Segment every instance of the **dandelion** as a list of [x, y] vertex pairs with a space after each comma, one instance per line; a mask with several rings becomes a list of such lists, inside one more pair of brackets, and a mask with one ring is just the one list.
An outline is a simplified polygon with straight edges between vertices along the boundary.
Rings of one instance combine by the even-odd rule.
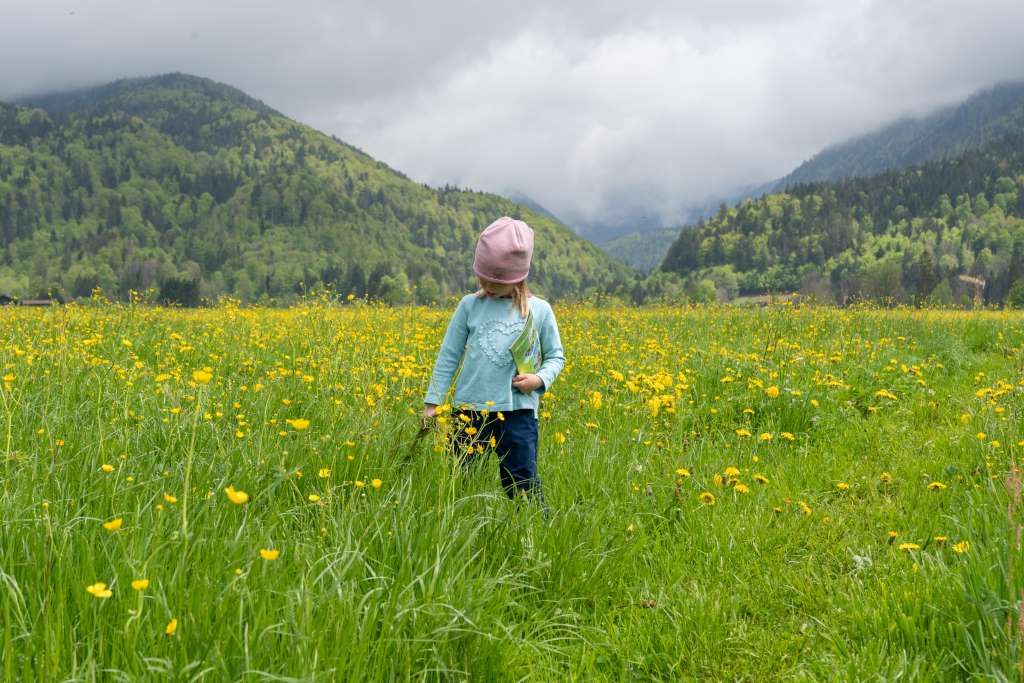
[[838, 490], [843, 491], [848, 490], [849, 488], [849, 484], [845, 482], [839, 482], [835, 485]]
[[371, 480], [371, 486], [375, 489], [380, 489], [383, 483], [381, 479], [376, 478]]
[[330, 476], [331, 472], [330, 468], [321, 468], [318, 473], [319, 478], [327, 478]]
[[898, 550], [909, 552], [918, 550], [921, 548], [918, 544], [910, 542], [906, 542], [908, 543], [903, 543], [898, 546]]
[[307, 499], [311, 502], [315, 503], [321, 500], [321, 496], [315, 493], [312, 493], [308, 495]]
[[686, 468], [679, 468], [675, 470], [675, 474], [683, 478], [687, 478], [691, 476], [691, 471]]
[[952, 546], [952, 549], [959, 554], [963, 554], [967, 553], [970, 548], [970, 543], [966, 540], [957, 543]]
[[359, 480], [355, 480], [354, 485], [357, 488], [362, 488], [366, 486], [365, 481]]
[[939, 481], [935, 481], [930, 483], [929, 483], [927, 488], [934, 491], [947, 489], [947, 485]]
[[108, 589], [106, 583], [98, 582], [86, 587], [86, 590], [95, 597], [99, 599], [109, 599], [112, 595], [112, 590]]
[[937, 544], [941, 544], [945, 543], [948, 539], [948, 537], [943, 535], [938, 535], [940, 536], [935, 536], [933, 537], [933, 541]]
[[104, 463], [100, 468], [102, 472], [107, 473], [111, 473], [115, 470], [115, 466], [108, 463]]
[[799, 504], [801, 511], [805, 516], [809, 516], [812, 514], [812, 510], [806, 502], [800, 501]]
[[103, 527], [108, 531], [113, 532], [119, 530], [122, 526], [123, 522], [123, 518], [116, 518], [107, 522], [103, 523]]
[[176, 618], [172, 618], [169, 622], [165, 628], [165, 633], [167, 636], [171, 636], [175, 635], [178, 625], [178, 621]]
[[139, 591], [145, 590], [150, 585], [150, 581], [147, 579], [136, 579], [131, 582], [131, 586], [134, 590]]
[[881, 389], [874, 394], [876, 397], [885, 398], [892, 401], [897, 401], [898, 399], [896, 395], [889, 391], [885, 389]]
[[738, 477], [740, 474], [740, 470], [734, 466], [730, 466], [725, 468], [724, 472], [725, 476], [730, 477]]
[[759, 435], [759, 439], [766, 442], [772, 440], [773, 438], [773, 434], [769, 432], [764, 432]]
[[176, 497], [169, 493], [163, 493], [163, 499], [169, 504], [175, 504], [179, 501]]
[[787, 432], [781, 432], [780, 436], [785, 440], [790, 441], [796, 440], [795, 439], [795, 437], [793, 433]]
[[698, 497], [700, 502], [708, 506], [714, 506], [716, 501], [715, 496], [709, 492], [705, 491], [700, 493]]
[[224, 489], [227, 496], [231, 502], [237, 505], [243, 504], [248, 502], [250, 498], [246, 492], [241, 490], [236, 490], [233, 486], [229, 486]]
[[736, 434], [741, 437], [747, 437], [751, 436], [751, 432], [744, 428], [740, 428], [735, 430]]
[[755, 474], [754, 478], [755, 482], [761, 484], [765, 484], [769, 483], [768, 477], [763, 474]]
[[881, 473], [880, 477], [880, 481], [884, 483], [888, 483], [892, 481], [892, 474], [886, 471]]
[[200, 370], [193, 371], [192, 376], [193, 381], [201, 385], [206, 385], [211, 381], [212, 377], [212, 373], [204, 369]]
[[592, 409], [597, 410], [601, 408], [603, 403], [602, 398], [601, 392], [593, 391], [591, 397], [590, 401]]
[[306, 419], [300, 418], [295, 419], [287, 419], [284, 421], [297, 431], [301, 431], [306, 429], [310, 426], [310, 421]]
[[779, 396], [779, 388], [773, 385], [766, 388], [765, 393], [768, 397], [773, 399]]
[[737, 493], [744, 494], [749, 493], [749, 487], [744, 484], [740, 483], [735, 483], [734, 489]]
[[259, 554], [264, 560], [269, 561], [273, 561], [277, 559], [280, 554], [280, 550], [276, 549], [269, 549], [263, 548], [259, 550]]

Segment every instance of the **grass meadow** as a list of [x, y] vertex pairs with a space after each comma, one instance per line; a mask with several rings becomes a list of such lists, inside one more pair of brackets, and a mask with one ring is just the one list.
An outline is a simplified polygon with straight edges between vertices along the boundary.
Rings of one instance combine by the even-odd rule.
[[448, 456], [444, 439], [460, 422], [449, 415], [427, 439], [414, 440], [424, 391], [451, 309], [387, 308], [357, 303], [274, 310], [232, 306], [186, 311], [131, 305], [66, 306], [43, 310], [0, 308], [0, 669], [4, 681], [665, 680], [1019, 680], [1021, 675], [1021, 460], [1024, 449], [1024, 313], [923, 310], [555, 307], [568, 361], [542, 403], [540, 469], [552, 517], [503, 498], [493, 456], [464, 473]]

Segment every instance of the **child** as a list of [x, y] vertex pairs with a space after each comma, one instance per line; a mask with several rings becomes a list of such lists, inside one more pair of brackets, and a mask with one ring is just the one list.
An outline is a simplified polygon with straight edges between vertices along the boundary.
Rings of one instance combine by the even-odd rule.
[[[453, 404], [460, 409], [454, 419], [457, 427], [456, 446], [467, 463], [482, 448], [493, 446], [498, 455], [501, 482], [507, 496], [533, 495], [546, 512], [537, 466], [538, 421], [536, 416], [540, 393], [548, 390], [564, 365], [563, 349], [553, 311], [547, 302], [530, 294], [526, 283], [533, 250], [533, 230], [524, 222], [503, 216], [484, 229], [477, 242], [473, 267], [481, 286], [479, 290], [462, 298], [448, 326], [426, 394], [422, 424], [435, 417], [461, 359], [463, 364], [457, 381]], [[509, 347], [522, 331], [530, 311], [539, 335], [542, 361], [535, 374], [518, 374]]]

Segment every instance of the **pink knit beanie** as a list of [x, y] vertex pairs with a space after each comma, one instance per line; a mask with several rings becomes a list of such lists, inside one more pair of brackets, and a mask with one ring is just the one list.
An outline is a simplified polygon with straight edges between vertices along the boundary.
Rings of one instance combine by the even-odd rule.
[[527, 278], [529, 272], [533, 249], [533, 231], [525, 222], [505, 216], [498, 219], [482, 231], [476, 246], [473, 270], [476, 275], [487, 280], [502, 284], [514, 284]]

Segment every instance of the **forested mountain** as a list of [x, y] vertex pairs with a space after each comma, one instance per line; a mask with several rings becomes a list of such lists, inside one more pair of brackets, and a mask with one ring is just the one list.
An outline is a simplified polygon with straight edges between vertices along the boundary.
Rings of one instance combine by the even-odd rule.
[[957, 295], [958, 275], [976, 276], [987, 281], [983, 296], [989, 304], [1003, 301], [1011, 287], [1024, 277], [1024, 133], [1016, 133], [956, 157], [930, 162], [918, 167], [830, 183], [797, 184], [787, 191], [743, 202], [691, 228], [684, 229], [668, 253], [660, 269], [685, 276], [691, 282], [711, 280], [719, 291], [755, 292], [804, 290], [843, 303], [858, 297], [917, 302], [928, 299], [947, 302]]
[[1003, 84], [975, 94], [963, 102], [918, 119], [903, 119], [874, 132], [825, 149], [778, 182], [774, 189], [779, 190], [800, 183], [870, 176], [884, 171], [919, 165], [926, 162], [956, 155], [971, 149], [977, 149], [1009, 133], [1024, 130], [1024, 82]]
[[680, 228], [661, 228], [643, 232], [635, 232], [617, 237], [605, 243], [600, 246], [606, 253], [642, 273], [648, 273], [660, 264], [671, 245], [676, 239], [680, 232]]
[[530, 283], [553, 299], [595, 291], [622, 291], [632, 283], [633, 273], [555, 221], [496, 195], [420, 185], [349, 145], [289, 119], [234, 88], [193, 76], [171, 74], [152, 78], [119, 81], [99, 88], [40, 98], [17, 106], [0, 104], [0, 292], [29, 297], [53, 289], [72, 297], [88, 296], [96, 286], [114, 298], [153, 288], [165, 299], [189, 304], [227, 294], [251, 301], [269, 298], [282, 302], [321, 286], [398, 301], [428, 301], [471, 287], [472, 251], [479, 231], [500, 215], [520, 216], [536, 230], [536, 251]]

